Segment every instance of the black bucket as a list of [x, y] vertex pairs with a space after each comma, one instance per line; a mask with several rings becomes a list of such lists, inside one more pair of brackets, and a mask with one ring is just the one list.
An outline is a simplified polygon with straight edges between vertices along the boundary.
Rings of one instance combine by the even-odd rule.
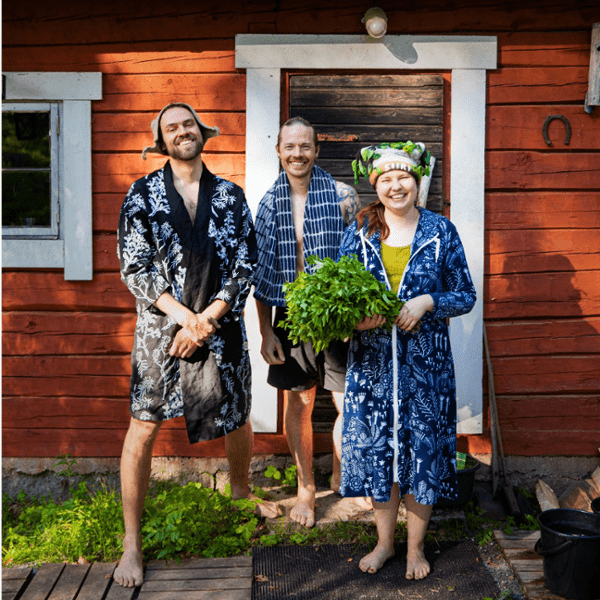
[[597, 514], [600, 513], [600, 496], [592, 500], [591, 505], [592, 511]]
[[438, 499], [437, 505], [443, 507], [456, 507], [464, 505], [472, 499], [475, 475], [475, 471], [480, 467], [480, 462], [471, 455], [467, 455], [464, 469], [457, 469], [458, 489], [458, 497], [454, 500], [443, 498]]
[[535, 547], [536, 552], [543, 556], [543, 568], [546, 587], [555, 594], [572, 600], [600, 600], [600, 515], [576, 509], [552, 509], [544, 511], [538, 515], [538, 521], [541, 527], [541, 536]]

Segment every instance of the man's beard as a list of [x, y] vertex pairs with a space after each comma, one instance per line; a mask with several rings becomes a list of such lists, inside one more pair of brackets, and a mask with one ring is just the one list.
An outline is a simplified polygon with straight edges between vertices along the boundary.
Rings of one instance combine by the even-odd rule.
[[[167, 148], [167, 152], [170, 157], [177, 160], [185, 161], [189, 161], [193, 160], [199, 156], [203, 149], [203, 142], [197, 138], [195, 138], [193, 146], [188, 146], [183, 149], [179, 147], [179, 143], [176, 145], [174, 144]], [[187, 137], [179, 141], [181, 142], [191, 138]]]

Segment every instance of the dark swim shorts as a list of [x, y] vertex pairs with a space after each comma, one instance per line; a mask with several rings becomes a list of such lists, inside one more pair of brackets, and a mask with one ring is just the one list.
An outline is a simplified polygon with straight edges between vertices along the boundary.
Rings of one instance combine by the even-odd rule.
[[285, 357], [285, 363], [281, 365], [270, 365], [267, 381], [271, 385], [279, 389], [295, 391], [302, 391], [312, 389], [315, 385], [319, 385], [324, 389], [336, 392], [344, 392], [345, 388], [346, 364], [349, 344], [335, 340], [322, 352], [316, 353], [311, 343], [300, 342], [295, 345], [288, 337], [288, 331], [277, 326], [280, 321], [285, 319], [287, 312], [285, 308], [277, 307], [275, 313], [274, 330], [282, 344]]

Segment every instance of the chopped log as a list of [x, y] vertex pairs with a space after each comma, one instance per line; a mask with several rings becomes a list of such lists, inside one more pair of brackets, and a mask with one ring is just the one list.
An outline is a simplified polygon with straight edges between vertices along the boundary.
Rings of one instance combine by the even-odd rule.
[[584, 487], [585, 484], [575, 484], [563, 492], [559, 498], [559, 504], [561, 508], [576, 509], [591, 512], [591, 499]]
[[550, 486], [540, 479], [536, 485], [536, 496], [542, 511], [560, 507], [558, 499], [556, 495]]
[[598, 486], [594, 480], [590, 477], [585, 479], [586, 487], [588, 494], [593, 501], [596, 497], [600, 497], [600, 486]]

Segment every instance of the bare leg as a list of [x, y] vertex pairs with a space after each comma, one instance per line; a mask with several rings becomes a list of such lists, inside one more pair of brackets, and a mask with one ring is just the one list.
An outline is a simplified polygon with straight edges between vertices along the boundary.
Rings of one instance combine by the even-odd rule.
[[287, 404], [284, 419], [284, 424], [288, 442], [293, 459], [297, 467], [298, 487], [297, 502], [290, 514], [292, 519], [307, 527], [313, 527], [315, 522], [314, 510], [316, 489], [312, 472], [313, 450], [313, 435], [311, 418], [314, 405], [316, 391], [316, 387], [310, 390], [298, 392], [287, 391]]
[[141, 541], [141, 518], [150, 477], [153, 445], [162, 423], [154, 421], [142, 421], [132, 418], [124, 443], [121, 460], [121, 480], [123, 511], [125, 534], [123, 542], [123, 554], [113, 575], [114, 580], [120, 585], [126, 587], [140, 586], [143, 581], [142, 552]]
[[248, 477], [250, 462], [253, 450], [253, 443], [254, 439], [250, 421], [243, 426], [228, 434], [225, 439], [226, 455], [229, 463], [230, 473], [230, 482], [233, 499], [247, 498], [257, 502], [256, 509], [256, 514], [262, 517], [275, 518], [280, 515], [281, 511], [276, 503], [263, 501], [250, 492]]
[[[330, 487], [334, 492], [339, 493], [341, 478], [341, 457], [343, 413], [343, 409], [344, 393], [340, 392], [332, 392], [333, 400], [337, 410], [337, 417], [334, 425], [333, 434], [333, 470], [330, 485]], [[354, 504], [363, 511], [372, 510], [371, 498], [358, 497], [353, 499]]]
[[432, 510], [432, 506], [419, 504], [415, 499], [414, 495], [408, 493], [405, 497], [405, 502], [407, 513], [407, 543], [408, 547], [407, 556], [407, 564], [406, 579], [423, 579], [430, 573], [430, 564], [426, 559], [424, 553], [424, 541]]
[[377, 572], [387, 560], [394, 556], [394, 537], [397, 520], [400, 501], [398, 483], [392, 485], [389, 501], [384, 503], [373, 501], [373, 507], [378, 535], [378, 541], [374, 550], [360, 560], [359, 567], [362, 571], [372, 574]]
[[342, 423], [344, 392], [332, 392], [332, 397], [337, 410], [337, 416], [333, 430], [333, 470], [330, 484], [330, 488], [338, 494], [341, 481], [341, 456], [342, 434]]

